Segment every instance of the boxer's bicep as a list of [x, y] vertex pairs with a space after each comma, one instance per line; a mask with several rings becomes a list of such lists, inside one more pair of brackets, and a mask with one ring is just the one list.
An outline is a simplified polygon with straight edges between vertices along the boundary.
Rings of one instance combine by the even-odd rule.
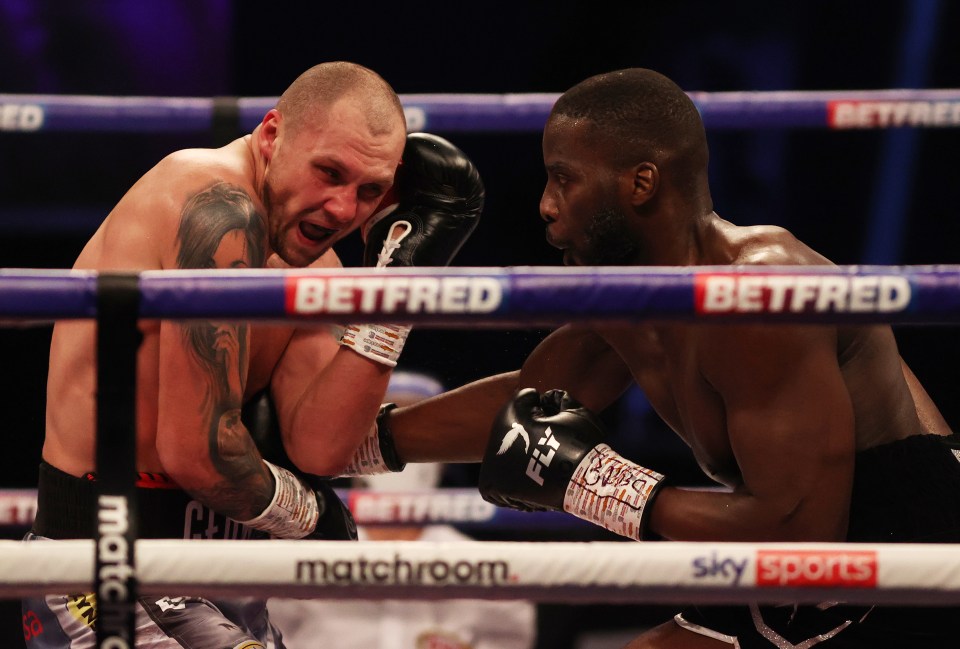
[[738, 513], [750, 519], [744, 523], [766, 529], [774, 538], [837, 540], [842, 539], [849, 498], [855, 449], [853, 408], [836, 356], [836, 342], [829, 328], [805, 327], [729, 327], [725, 335], [719, 335], [704, 350], [703, 375], [717, 391], [723, 403], [726, 434], [743, 481], [739, 493], [746, 499]]
[[542, 393], [552, 389], [563, 389], [589, 409], [595, 412], [601, 411], [613, 403], [634, 382], [630, 369], [622, 359], [604, 339], [588, 329], [568, 325], [556, 330], [541, 342], [528, 357], [522, 367], [519, 384], [520, 388], [533, 387]]

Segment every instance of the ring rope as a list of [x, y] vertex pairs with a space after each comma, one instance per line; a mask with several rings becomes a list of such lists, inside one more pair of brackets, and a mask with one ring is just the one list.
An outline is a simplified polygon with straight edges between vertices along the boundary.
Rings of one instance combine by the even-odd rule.
[[[878, 129], [902, 127], [960, 127], [960, 89], [883, 89], [879, 90], [806, 91], [689, 92], [707, 128], [728, 129], [787, 128]], [[190, 132], [211, 131], [221, 119], [234, 122], [241, 132], [250, 132], [276, 103], [276, 97], [235, 98], [159, 97], [134, 96], [127, 97], [33, 94], [0, 94], [0, 131], [37, 132]], [[409, 129], [448, 132], [536, 132], [541, 130], [559, 93], [438, 94], [400, 94]]]
[[[476, 489], [460, 488], [445, 488], [432, 490], [387, 492], [359, 489], [336, 489], [337, 494], [349, 507], [357, 524], [364, 526], [455, 525], [464, 529], [478, 529], [529, 530], [546, 531], [576, 529], [599, 529], [591, 524], [565, 512], [554, 511], [528, 512], [499, 507], [483, 500]], [[0, 528], [21, 528], [33, 524], [37, 504], [37, 489], [0, 489]]]
[[[139, 591], [145, 594], [185, 593], [211, 597], [244, 595], [322, 598], [401, 597], [408, 599], [472, 598], [483, 599], [527, 599], [543, 602], [756, 603], [837, 601], [863, 603], [960, 605], [960, 546], [948, 544], [710, 543], [673, 542], [663, 543], [596, 542], [584, 543], [372, 541], [227, 541], [136, 540]], [[89, 592], [93, 579], [93, 540], [72, 540], [51, 542], [0, 541], [0, 596], [12, 598], [59, 592]]]
[[[256, 590], [263, 595], [369, 597], [378, 593], [419, 597], [525, 598], [540, 601], [719, 601], [847, 601], [857, 603], [960, 603], [960, 554], [956, 545], [758, 544], [625, 543], [565, 544], [476, 542], [464, 544], [307, 542], [261, 541], [128, 541], [113, 533], [104, 551], [92, 540], [26, 543], [7, 541], [0, 544], [0, 595], [12, 597], [87, 589], [124, 567], [138, 593], [191, 592], [213, 596]], [[382, 314], [395, 321], [397, 314], [463, 317], [475, 284], [499, 296], [487, 315], [498, 310], [503, 317], [570, 317], [571, 294], [578, 306], [571, 313], [590, 320], [629, 315], [666, 316], [650, 311], [652, 302], [664, 300], [674, 316], [689, 317], [726, 300], [738, 307], [732, 316], [779, 309], [796, 317], [825, 316], [804, 307], [826, 306], [826, 314], [873, 318], [915, 312], [958, 313], [957, 299], [948, 294], [960, 281], [960, 267], [887, 268], [822, 266], [747, 268], [714, 267], [657, 269], [481, 269], [403, 273], [387, 278], [357, 272], [288, 271], [227, 273], [223, 271], [149, 271], [121, 274], [62, 271], [6, 271], [0, 274], [0, 315], [34, 316], [40, 294], [48, 304], [60, 289], [72, 297], [77, 313], [60, 317], [104, 317], [96, 307], [103, 291], [136, 278], [141, 298], [139, 316], [172, 317], [210, 317], [210, 306], [243, 295], [240, 318], [262, 297], [271, 305], [262, 317], [316, 317], [304, 309], [319, 304], [323, 317]], [[433, 294], [440, 296], [431, 309], [424, 305]], [[417, 296], [419, 309], [411, 309], [410, 295]], [[240, 564], [244, 575], [228, 576]], [[131, 558], [136, 547], [136, 582]], [[627, 310], [609, 304], [629, 302]]]
[[[669, 320], [710, 322], [903, 323], [955, 323], [960, 321], [960, 265], [931, 266], [819, 266], [573, 267], [489, 267], [438, 269], [398, 268], [388, 276], [372, 268], [272, 270], [176, 270], [142, 271], [137, 276], [141, 298], [138, 317], [179, 319], [220, 318], [253, 320], [337, 322], [359, 318], [372, 322], [402, 321], [420, 325], [531, 326], [598, 320]], [[0, 269], [0, 325], [10, 321], [97, 317], [98, 280], [109, 274], [92, 271], [33, 270]]]

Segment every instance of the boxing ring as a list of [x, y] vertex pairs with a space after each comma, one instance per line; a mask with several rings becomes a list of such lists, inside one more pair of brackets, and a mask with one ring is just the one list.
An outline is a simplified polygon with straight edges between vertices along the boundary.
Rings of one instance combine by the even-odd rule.
[[[136, 539], [133, 441], [126, 433], [134, 427], [133, 394], [139, 318], [256, 320], [308, 326], [332, 321], [409, 322], [420, 328], [524, 328], [603, 320], [693, 322], [957, 324], [960, 320], [960, 266], [912, 266], [612, 268], [510, 268], [394, 269], [388, 277], [374, 269], [221, 271], [146, 271], [138, 273], [0, 269], [0, 326], [26, 326], [61, 319], [95, 319], [98, 323], [99, 393], [98, 454], [101, 494], [120, 509], [100, 509], [98, 539], [47, 544], [0, 541], [0, 597], [13, 598], [55, 592], [98, 592], [102, 619], [129, 619], [136, 594], [186, 593], [214, 597], [248, 594], [320, 598], [420, 598], [530, 599], [543, 602], [724, 603], [823, 602], [960, 605], [960, 546], [931, 544], [687, 543], [584, 543], [476, 542], [472, 543], [292, 541], [189, 541]], [[960, 126], [960, 90], [894, 90], [849, 92], [691, 93], [707, 128], [876, 128]], [[0, 94], [0, 132], [209, 132], [223, 136], [251, 130], [274, 102], [266, 98], [119, 98]], [[411, 130], [446, 132], [539, 131], [557, 94], [537, 95], [401, 95]], [[442, 494], [407, 494], [425, 504], [447, 497], [446, 505], [396, 506], [362, 506], [363, 493], [345, 494], [360, 524], [417, 522], [499, 524], [571, 524], [567, 514], [528, 514], [495, 509], [463, 489]], [[2, 501], [16, 507], [15, 522], [30, 519], [31, 491], [3, 493]]]
[[[960, 321], [960, 265], [921, 267], [762, 267], [734, 270], [729, 266], [672, 268], [464, 268], [437, 270], [402, 268], [386, 276], [374, 269], [222, 271], [147, 271], [125, 274], [88, 271], [0, 270], [0, 321], [96, 318], [101, 365], [99, 410], [98, 450], [102, 493], [120, 498], [132, 495], [135, 467], [128, 432], [133, 426], [132, 397], [138, 318], [292, 320], [304, 325], [342, 320], [405, 321], [420, 327], [474, 326], [511, 327], [593, 320], [714, 322], [953, 323]], [[185, 591], [206, 595], [236, 594], [255, 587], [256, 592], [316, 597], [387, 596], [401, 588], [406, 596], [605, 601], [746, 601], [787, 599], [811, 602], [823, 600], [960, 603], [960, 548], [933, 545], [783, 544], [601, 543], [585, 554], [582, 544], [474, 544], [295, 542], [216, 542], [120, 540], [113, 535], [109, 544], [73, 540], [51, 546], [5, 541], [0, 556], [1, 592], [9, 597], [55, 590], [87, 589], [105, 565], [114, 565], [118, 548], [128, 546], [131, 583], [136, 550], [136, 583], [146, 593]], [[244, 563], [244, 575], [229, 574], [238, 561]]]

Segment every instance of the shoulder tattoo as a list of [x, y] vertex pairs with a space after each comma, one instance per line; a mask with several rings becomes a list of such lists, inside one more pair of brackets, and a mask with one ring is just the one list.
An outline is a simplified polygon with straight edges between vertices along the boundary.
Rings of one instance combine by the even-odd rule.
[[[249, 351], [249, 327], [245, 323], [221, 321], [191, 321], [182, 326], [186, 347], [204, 373], [207, 381], [207, 392], [201, 405], [202, 415], [207, 422], [211, 460], [227, 481], [220, 487], [229, 495], [235, 482], [255, 481], [267, 489], [271, 484], [260, 476], [262, 467], [252, 441], [239, 424], [239, 414], [245, 386]], [[224, 182], [219, 182], [189, 198], [182, 209], [177, 235], [177, 267], [183, 269], [219, 269], [262, 268], [264, 263], [266, 232], [265, 223], [247, 192], [238, 186]], [[215, 500], [232, 500], [223, 494]]]

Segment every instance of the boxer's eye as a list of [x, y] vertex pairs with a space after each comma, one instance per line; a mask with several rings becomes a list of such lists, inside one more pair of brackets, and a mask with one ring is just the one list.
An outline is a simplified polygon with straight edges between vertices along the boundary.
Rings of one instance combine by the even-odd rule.
[[316, 168], [322, 173], [327, 176], [334, 181], [339, 181], [341, 176], [339, 170], [326, 166], [316, 165]]
[[382, 197], [384, 193], [383, 188], [378, 185], [364, 185], [359, 188], [358, 193], [358, 197], [362, 200], [374, 200]]

